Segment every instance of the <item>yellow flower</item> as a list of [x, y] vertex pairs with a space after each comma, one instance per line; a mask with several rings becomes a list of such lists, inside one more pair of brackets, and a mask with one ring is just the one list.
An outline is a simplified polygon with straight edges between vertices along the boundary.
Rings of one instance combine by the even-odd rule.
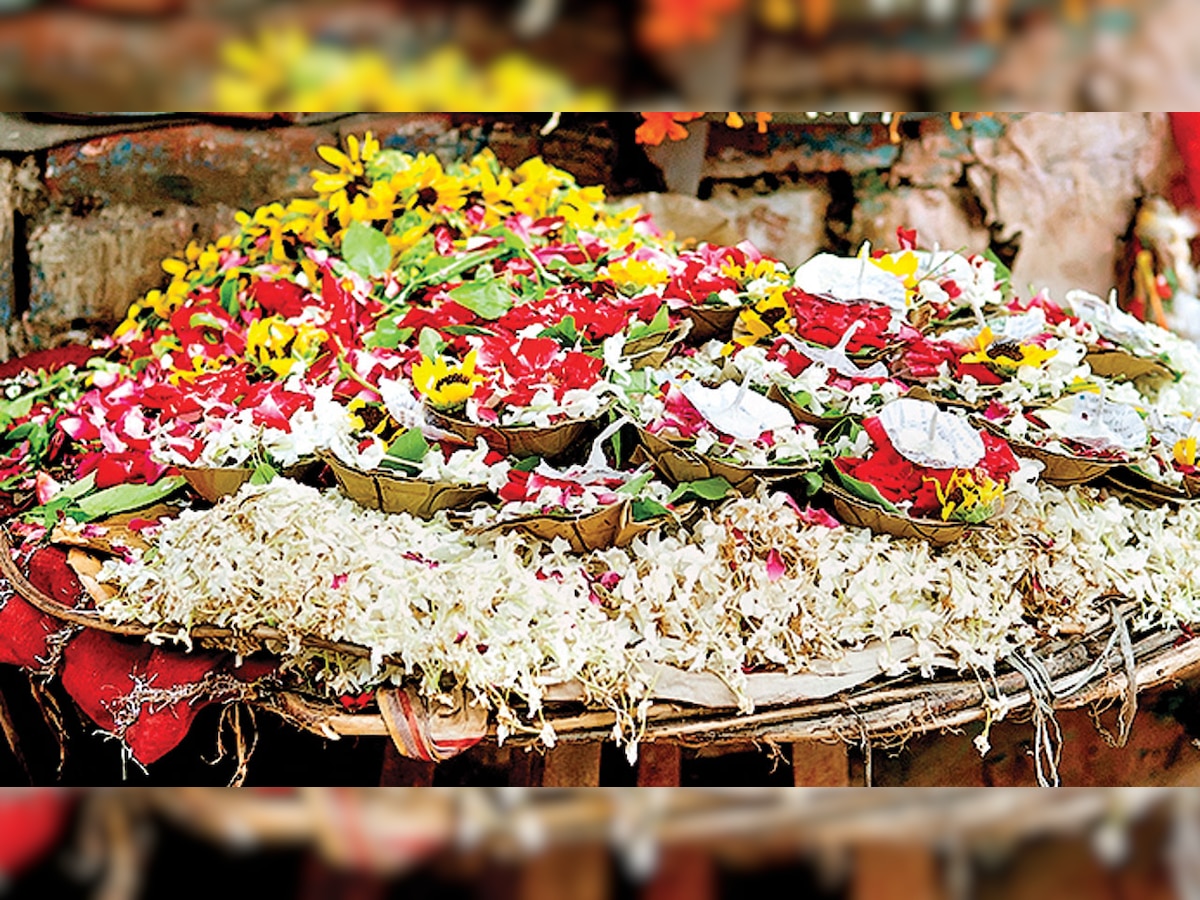
[[780, 286], [773, 289], [767, 297], [753, 305], [742, 308], [735, 326], [732, 342], [723, 348], [723, 355], [731, 355], [736, 345], [748, 346], [794, 331], [790, 307], [785, 297], [786, 287]]
[[915, 290], [917, 283], [916, 273], [918, 266], [918, 260], [915, 254], [910, 251], [904, 251], [900, 253], [888, 254], [879, 258], [870, 258], [871, 262], [881, 269], [895, 275], [903, 281], [907, 290], [911, 291]]
[[281, 378], [287, 377], [299, 362], [291, 357], [291, 346], [297, 335], [296, 327], [286, 322], [282, 317], [273, 316], [260, 319], [252, 323], [247, 330], [246, 347], [247, 358], [260, 368], [268, 369]]
[[941, 517], [943, 521], [953, 520], [977, 524], [986, 520], [1000, 510], [1004, 496], [1004, 486], [985, 475], [976, 476], [971, 470], [958, 469], [953, 472], [944, 487], [938, 479], [924, 479], [934, 483], [937, 497], [942, 506]]
[[474, 394], [477, 384], [484, 380], [483, 376], [475, 374], [476, 353], [473, 349], [466, 356], [461, 364], [455, 365], [442, 356], [435, 359], [424, 356], [412, 369], [412, 380], [418, 391], [436, 408], [449, 410], [461, 406]]
[[994, 367], [1013, 369], [1022, 366], [1039, 367], [1056, 355], [1056, 350], [1044, 348], [1034, 344], [1023, 344], [1013, 341], [996, 341], [994, 334], [989, 326], [984, 326], [976, 338], [973, 351], [963, 356], [962, 362], [990, 364]]
[[666, 267], [652, 261], [627, 258], [611, 263], [607, 267], [607, 273], [620, 290], [632, 296], [641, 293], [645, 288], [667, 283], [671, 277]]
[[780, 280], [787, 280], [789, 276], [786, 272], [777, 271], [775, 261], [765, 258], [755, 262], [747, 261], [746, 265], [740, 265], [730, 262], [726, 262], [721, 265], [720, 270], [725, 275], [738, 281], [741, 286], [758, 279], [776, 277]]
[[466, 184], [465, 179], [445, 172], [439, 159], [431, 154], [421, 153], [414, 158], [406, 158], [408, 163], [393, 174], [389, 183], [401, 207], [406, 210], [418, 209], [429, 211], [440, 209], [459, 209], [465, 204]]
[[1197, 438], [1192, 436], [1177, 441], [1173, 449], [1174, 458], [1177, 464], [1182, 467], [1193, 467], [1196, 465], [1197, 445]]
[[365, 164], [371, 161], [379, 151], [380, 145], [371, 132], [367, 132], [361, 143], [355, 135], [346, 136], [347, 153], [329, 145], [323, 145], [317, 148], [318, 155], [329, 164], [335, 167], [336, 171], [331, 173], [320, 170], [314, 170], [310, 173], [314, 180], [314, 188], [318, 194], [331, 194], [345, 189], [351, 184], [365, 178]]

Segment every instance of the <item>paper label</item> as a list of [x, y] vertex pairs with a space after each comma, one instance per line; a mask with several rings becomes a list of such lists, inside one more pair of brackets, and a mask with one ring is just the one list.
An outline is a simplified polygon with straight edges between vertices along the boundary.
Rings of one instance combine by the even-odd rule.
[[794, 285], [808, 293], [827, 297], [845, 303], [868, 301], [878, 303], [899, 311], [906, 309], [906, 290], [902, 279], [874, 265], [869, 259], [840, 257], [832, 254], [819, 254], [797, 269], [794, 278]]
[[813, 362], [822, 364], [828, 369], [840, 375], [851, 378], [872, 379], [888, 378], [887, 366], [880, 362], [874, 363], [866, 368], [861, 368], [843, 351], [836, 348], [826, 348], [811, 346], [797, 340], [794, 345], [798, 352]]
[[1106, 400], [1093, 392], [1077, 395], [1039, 412], [1038, 416], [1059, 436], [1069, 438], [1093, 449], [1116, 449], [1129, 453], [1145, 449], [1148, 437], [1146, 425], [1139, 413], [1131, 406]]
[[981, 462], [986, 454], [982, 436], [960, 416], [940, 410], [934, 403], [910, 398], [901, 398], [885, 405], [878, 416], [897, 453], [914, 463], [931, 468], [973, 468]]
[[1067, 293], [1066, 298], [1068, 304], [1078, 318], [1094, 327], [1100, 335], [1124, 347], [1154, 352], [1157, 343], [1143, 322], [1096, 296], [1085, 291], [1074, 290]]
[[791, 429], [796, 425], [791, 413], [787, 408], [744, 386], [731, 381], [724, 382], [716, 388], [709, 388], [694, 379], [678, 382], [681, 392], [715, 429], [734, 438], [747, 441], [757, 440], [764, 432]]

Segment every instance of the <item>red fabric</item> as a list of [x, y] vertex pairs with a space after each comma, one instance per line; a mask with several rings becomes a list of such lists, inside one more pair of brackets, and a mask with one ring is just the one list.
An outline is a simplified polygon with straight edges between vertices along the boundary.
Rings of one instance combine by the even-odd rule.
[[[64, 627], [62, 622], [41, 612], [20, 597], [14, 594], [0, 610], [0, 662], [26, 667], [37, 667], [48, 652], [47, 637]], [[37, 550], [30, 560], [28, 578], [34, 586], [65, 605], [76, 606], [83, 588], [66, 563], [67, 552], [55, 546]]]
[[[87, 630], [70, 642], [65, 651], [61, 678], [64, 687], [88, 717], [104, 730], [118, 732], [118, 725], [115, 716], [139, 682], [157, 690], [168, 690], [201, 682], [212, 672], [227, 672], [243, 682], [251, 682], [275, 669], [275, 662], [250, 661], [238, 669], [232, 667], [232, 657], [225, 653], [197, 651], [191, 653], [134, 642], [93, 630]], [[223, 698], [217, 696], [199, 695], [167, 704], [144, 703], [122, 735], [137, 762], [148, 765], [158, 760], [183, 740], [197, 714], [208, 705]]]
[[1191, 205], [1200, 207], [1200, 113], [1192, 112], [1176, 112], [1170, 114], [1171, 125], [1177, 147], [1184, 164], [1184, 175], [1191, 194]]
[[0, 793], [0, 873], [9, 878], [17, 876], [41, 860], [54, 848], [62, 834], [74, 797], [70, 793], [55, 789], [36, 789]]
[[20, 357], [14, 358], [0, 364], [0, 379], [10, 378], [23, 372], [43, 370], [53, 372], [70, 364], [80, 366], [97, 354], [90, 348], [84, 345], [69, 345], [63, 347], [36, 351]]

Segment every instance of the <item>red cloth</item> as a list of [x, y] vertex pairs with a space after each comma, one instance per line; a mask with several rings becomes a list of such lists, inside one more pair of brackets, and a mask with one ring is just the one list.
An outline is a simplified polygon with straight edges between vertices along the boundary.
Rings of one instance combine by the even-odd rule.
[[[230, 675], [241, 682], [251, 682], [273, 671], [277, 663], [252, 660], [235, 669], [230, 653], [186, 652], [181, 648], [158, 647], [133, 639], [125, 639], [87, 628], [69, 641], [62, 654], [61, 681], [69, 694], [96, 726], [119, 735], [128, 745], [135, 759], [146, 766], [160, 758], [183, 741], [197, 713], [209, 704], [229, 697], [227, 680], [223, 691], [218, 683], [200, 688], [210, 676]], [[66, 627], [62, 621], [42, 613], [15, 594], [0, 608], [0, 662], [36, 668], [49, 656], [48, 636]], [[83, 587], [67, 564], [67, 553], [59, 547], [41, 548], [30, 557], [28, 578], [35, 587], [68, 606], [78, 605]], [[129, 709], [121, 722], [115, 718], [139, 684], [152, 691], [143, 702]], [[155, 696], [154, 691], [173, 691], [181, 700]]]
[[9, 791], [0, 793], [0, 873], [9, 878], [17, 876], [41, 860], [54, 848], [62, 834], [74, 798], [71, 793], [56, 789], [39, 789], [35, 790]]
[[[189, 653], [120, 638], [94, 630], [86, 630], [69, 643], [64, 653], [62, 684], [83, 711], [101, 728], [123, 738], [137, 762], [147, 766], [161, 758], [183, 740], [197, 714], [209, 704], [228, 697], [227, 691], [196, 689], [211, 675], [230, 674], [240, 682], [250, 682], [274, 670], [275, 663], [248, 662], [235, 670], [231, 654], [201, 651]], [[158, 692], [171, 692], [179, 698], [173, 699]], [[135, 696], [138, 690], [146, 692], [144, 697]]]
[[[41, 612], [15, 593], [0, 609], [0, 662], [26, 667], [38, 667], [49, 652], [47, 637], [65, 627], [63, 622]], [[67, 606], [76, 606], [82, 591], [80, 583], [66, 563], [67, 553], [59, 547], [45, 547], [35, 552], [30, 560], [28, 578], [35, 587]]]
[[1184, 165], [1184, 175], [1191, 194], [1191, 206], [1200, 206], [1200, 113], [1192, 112], [1175, 112], [1170, 114], [1171, 125], [1176, 144]]
[[69, 345], [63, 347], [41, 350], [17, 357], [0, 364], [0, 379], [6, 379], [26, 371], [44, 370], [51, 373], [70, 364], [82, 365], [97, 354], [91, 348], [84, 345]]

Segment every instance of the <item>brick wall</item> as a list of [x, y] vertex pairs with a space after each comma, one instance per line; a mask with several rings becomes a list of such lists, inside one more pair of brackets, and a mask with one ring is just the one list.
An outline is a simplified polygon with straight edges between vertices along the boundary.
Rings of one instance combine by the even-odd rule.
[[897, 225], [918, 227], [925, 242], [976, 249], [991, 245], [1013, 257], [1016, 285], [1048, 286], [1058, 295], [1074, 285], [1104, 293], [1114, 282], [1117, 258], [1141, 197], [1169, 190], [1178, 177], [1178, 165], [1164, 114], [1003, 115], [971, 121], [958, 132], [941, 116], [906, 121], [899, 146], [881, 125], [811, 123], [802, 115], [778, 118], [765, 135], [712, 123], [698, 147], [664, 147], [649, 156], [633, 142], [635, 115], [565, 116], [556, 131], [540, 135], [545, 116], [375, 115], [174, 121], [66, 129], [3, 116], [0, 146], [0, 357], [113, 325], [135, 298], [164, 279], [158, 263], [193, 239], [209, 240], [231, 226], [235, 210], [306, 193], [316, 147], [371, 128], [389, 147], [436, 152], [446, 160], [489, 146], [512, 166], [536, 153], [619, 196], [682, 186], [704, 199], [699, 209], [727, 239], [746, 238], [793, 264], [821, 249], [852, 250], [864, 240], [891, 244]]

